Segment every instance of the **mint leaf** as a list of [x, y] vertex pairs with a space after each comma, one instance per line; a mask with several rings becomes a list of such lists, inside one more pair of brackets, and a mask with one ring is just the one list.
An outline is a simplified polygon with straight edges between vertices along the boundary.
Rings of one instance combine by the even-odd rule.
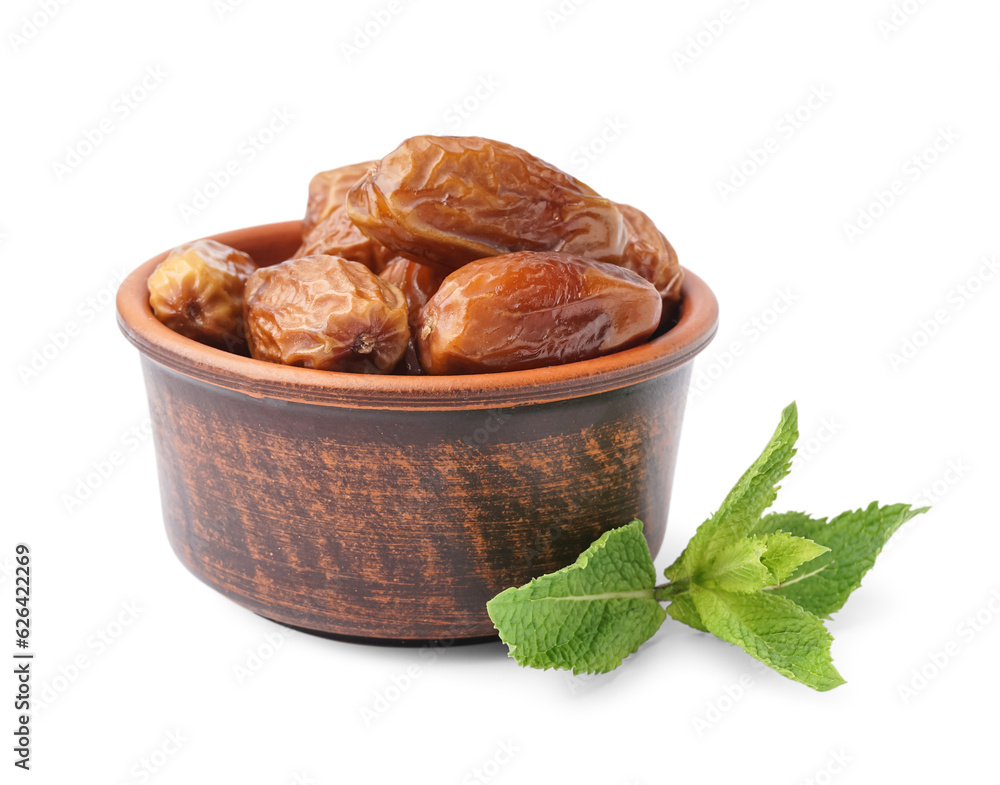
[[753, 539], [762, 540], [766, 548], [761, 560], [770, 573], [771, 577], [770, 583], [779, 583], [783, 581], [803, 564], [810, 562], [831, 549], [805, 537], [779, 532], [773, 534], [769, 534]]
[[666, 613], [654, 597], [656, 574], [640, 521], [635, 520], [626, 526], [606, 532], [583, 553], [573, 565], [533, 580], [524, 586], [503, 591], [487, 603], [487, 610], [511, 656], [520, 664], [538, 668], [561, 668], [581, 672], [604, 673], [619, 666], [621, 661], [655, 633], [665, 619]]
[[785, 533], [776, 533], [767, 535], [736, 539], [718, 549], [701, 570], [690, 577], [692, 581], [706, 588], [718, 588], [726, 591], [751, 592], [777, 584], [783, 580], [802, 564], [812, 560], [829, 549], [810, 540]]
[[[655, 587], [655, 572], [639, 520], [605, 534], [567, 568], [500, 593], [488, 603], [488, 611], [514, 659], [529, 667], [573, 669], [574, 673], [610, 671], [654, 633], [667, 616], [728, 641], [784, 675], [822, 692], [844, 683], [829, 657], [832, 639], [821, 619], [840, 609], [873, 564], [886, 541], [901, 524], [927, 509], [913, 509], [908, 505], [871, 506], [826, 520], [795, 512], [764, 515], [775, 499], [779, 481], [788, 473], [797, 435], [797, 411], [794, 402], [783, 411], [781, 421], [761, 455], [739, 480], [716, 513], [700, 525], [684, 552], [664, 573], [671, 583]], [[670, 603], [664, 612], [658, 603]]]
[[717, 588], [728, 591], [743, 592], [752, 592], [772, 583], [772, 574], [760, 560], [767, 548], [762, 540], [755, 538], [746, 538], [733, 541], [716, 552], [709, 564], [690, 578], [705, 588]]
[[874, 501], [869, 507], [840, 514], [828, 523], [825, 519], [814, 519], [803, 513], [779, 513], [765, 516], [760, 527], [765, 531], [788, 532], [826, 546], [830, 550], [788, 576], [783, 585], [769, 591], [796, 603], [812, 613], [824, 618], [841, 609], [852, 592], [860, 586], [862, 578], [870, 570], [889, 537], [904, 523], [929, 508], [912, 509], [910, 505], [898, 504], [880, 507]]
[[716, 552], [728, 546], [734, 541], [757, 533], [763, 512], [774, 502], [778, 488], [777, 483], [788, 474], [795, 451], [794, 446], [798, 436], [796, 403], [792, 403], [784, 409], [778, 426], [764, 450], [729, 493], [723, 503], [713, 516], [701, 524], [683, 553], [664, 573], [672, 581], [696, 574], [706, 568]]
[[694, 585], [690, 593], [700, 618], [711, 633], [738, 646], [758, 660], [788, 677], [820, 691], [831, 689], [845, 682], [832, 664], [830, 652], [832, 638], [819, 619], [789, 600], [766, 592], [747, 594], [714, 590]]
[[672, 599], [671, 603], [666, 608], [666, 613], [676, 620], [702, 632], [709, 632], [702, 621], [696, 608], [690, 593], [683, 593]]

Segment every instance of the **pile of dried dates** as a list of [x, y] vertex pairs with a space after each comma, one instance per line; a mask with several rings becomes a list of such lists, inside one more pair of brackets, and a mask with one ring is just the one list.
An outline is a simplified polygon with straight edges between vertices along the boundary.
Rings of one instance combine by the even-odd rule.
[[260, 269], [247, 254], [208, 239], [176, 248], [148, 279], [151, 308], [160, 321], [188, 338], [260, 360], [310, 368], [358, 373], [459, 374], [521, 370], [584, 360], [636, 346], [673, 321], [680, 299], [682, 275], [674, 250], [648, 216], [636, 208], [608, 200], [568, 174], [514, 146], [477, 137], [416, 136], [379, 161], [351, 165], [318, 174], [311, 180], [301, 246], [290, 260]]

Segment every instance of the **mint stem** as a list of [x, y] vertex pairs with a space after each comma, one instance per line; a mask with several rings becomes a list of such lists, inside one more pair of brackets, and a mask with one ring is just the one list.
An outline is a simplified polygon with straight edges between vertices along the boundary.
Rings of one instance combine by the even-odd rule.
[[654, 587], [653, 592], [653, 598], [658, 601], [662, 602], [671, 600], [676, 596], [685, 592], [689, 589], [690, 581], [689, 577], [684, 579]]

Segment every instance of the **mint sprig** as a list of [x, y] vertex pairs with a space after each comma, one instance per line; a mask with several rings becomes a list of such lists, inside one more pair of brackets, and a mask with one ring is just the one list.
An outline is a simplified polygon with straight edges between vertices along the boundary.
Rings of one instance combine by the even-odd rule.
[[533, 580], [520, 588], [510, 588], [494, 597], [488, 604], [489, 613], [513, 656], [520, 662], [543, 668], [553, 667], [581, 672], [606, 672], [617, 667], [661, 626], [667, 614], [654, 596], [656, 573], [639, 520], [605, 533], [568, 567]]
[[822, 692], [844, 683], [829, 654], [832, 638], [821, 621], [840, 609], [868, 571], [891, 534], [914, 515], [927, 511], [900, 504], [848, 511], [828, 521], [796, 512], [764, 514], [776, 498], [779, 481], [789, 473], [798, 433], [795, 403], [783, 410], [780, 424], [762, 453], [732, 489], [717, 512], [700, 526], [681, 555], [664, 573], [669, 582], [657, 586], [654, 566], [638, 520], [603, 534], [569, 567], [503, 591], [487, 603], [487, 609], [511, 657], [524, 666], [599, 673], [614, 669], [658, 630], [667, 616], [732, 643], [785, 676]]

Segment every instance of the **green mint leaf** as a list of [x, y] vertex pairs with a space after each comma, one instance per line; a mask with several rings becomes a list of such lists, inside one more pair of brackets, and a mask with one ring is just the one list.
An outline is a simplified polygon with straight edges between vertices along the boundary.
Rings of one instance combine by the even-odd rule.
[[787, 677], [819, 691], [827, 691], [845, 682], [832, 664], [830, 649], [832, 638], [819, 619], [790, 600], [765, 592], [747, 594], [708, 589], [695, 585], [689, 591], [700, 618], [711, 633], [738, 646], [755, 658]]
[[684, 593], [672, 599], [671, 603], [666, 608], [666, 613], [676, 620], [703, 632], [709, 632], [702, 621], [696, 608], [690, 593]]
[[691, 577], [692, 581], [707, 588], [718, 588], [726, 591], [743, 592], [753, 592], [774, 582], [770, 571], [760, 560], [768, 548], [760, 538], [744, 538], [730, 543], [717, 550], [706, 565]]
[[810, 540], [784, 533], [777, 533], [735, 540], [719, 548], [712, 556], [707, 558], [707, 564], [691, 577], [692, 581], [704, 587], [739, 592], [752, 592], [779, 583], [805, 562], [811, 561], [829, 549]]
[[[831, 662], [831, 637], [820, 619], [840, 609], [867, 573], [890, 536], [906, 521], [927, 509], [901, 505], [877, 506], [844, 513], [829, 522], [796, 512], [763, 515], [775, 500], [779, 482], [789, 472], [797, 435], [797, 411], [794, 402], [782, 412], [781, 422], [761, 455], [739, 480], [716, 513], [700, 526], [682, 554], [665, 572], [671, 584], [656, 587], [653, 565], [639, 520], [605, 534], [567, 568], [497, 594], [488, 604], [488, 612], [513, 658], [524, 666], [572, 669], [574, 673], [610, 671], [656, 632], [666, 616], [728, 641], [789, 678], [823, 692], [845, 683]], [[665, 612], [658, 603], [669, 602]]]
[[[808, 538], [781, 532], [755, 537], [763, 542], [767, 548], [760, 559], [771, 575], [771, 583], [779, 583], [783, 581], [802, 565], [812, 561], [831, 549]], [[816, 569], [813, 565], [809, 569]]]
[[[827, 552], [828, 548], [807, 539], [781, 532], [734, 541], [721, 548], [703, 571], [691, 577], [691, 582], [701, 587], [741, 593], [748, 593], [773, 587], [785, 579], [800, 566]], [[666, 609], [668, 614], [676, 620], [708, 633], [689, 594], [684, 593], [672, 598], [672, 603]]]
[[589, 672], [600, 673], [612, 670], [656, 632], [667, 615], [653, 595], [656, 573], [640, 521], [635, 520], [626, 526], [606, 532], [597, 540], [570, 566], [533, 580], [524, 586], [504, 590], [487, 603], [487, 610], [511, 656], [520, 664], [542, 669], [553, 668], [571, 669], [574, 673]]
[[729, 493], [721, 506], [713, 516], [701, 524], [683, 553], [664, 573], [672, 581], [695, 575], [706, 567], [716, 552], [730, 545], [733, 541], [748, 537], [758, 532], [763, 512], [774, 502], [778, 488], [777, 483], [788, 474], [795, 451], [794, 446], [798, 436], [796, 403], [792, 403], [784, 409], [778, 426], [763, 452], [745, 473]]
[[767, 515], [762, 522], [763, 531], [785, 532], [814, 541], [831, 549], [783, 579], [784, 584], [768, 592], [789, 599], [815, 615], [826, 618], [843, 607], [851, 593], [861, 585], [861, 580], [871, 568], [889, 537], [904, 523], [929, 508], [912, 509], [910, 505], [898, 504], [879, 507], [874, 501], [868, 508], [843, 513], [828, 522], [824, 519], [814, 519], [803, 513], [790, 512]]

